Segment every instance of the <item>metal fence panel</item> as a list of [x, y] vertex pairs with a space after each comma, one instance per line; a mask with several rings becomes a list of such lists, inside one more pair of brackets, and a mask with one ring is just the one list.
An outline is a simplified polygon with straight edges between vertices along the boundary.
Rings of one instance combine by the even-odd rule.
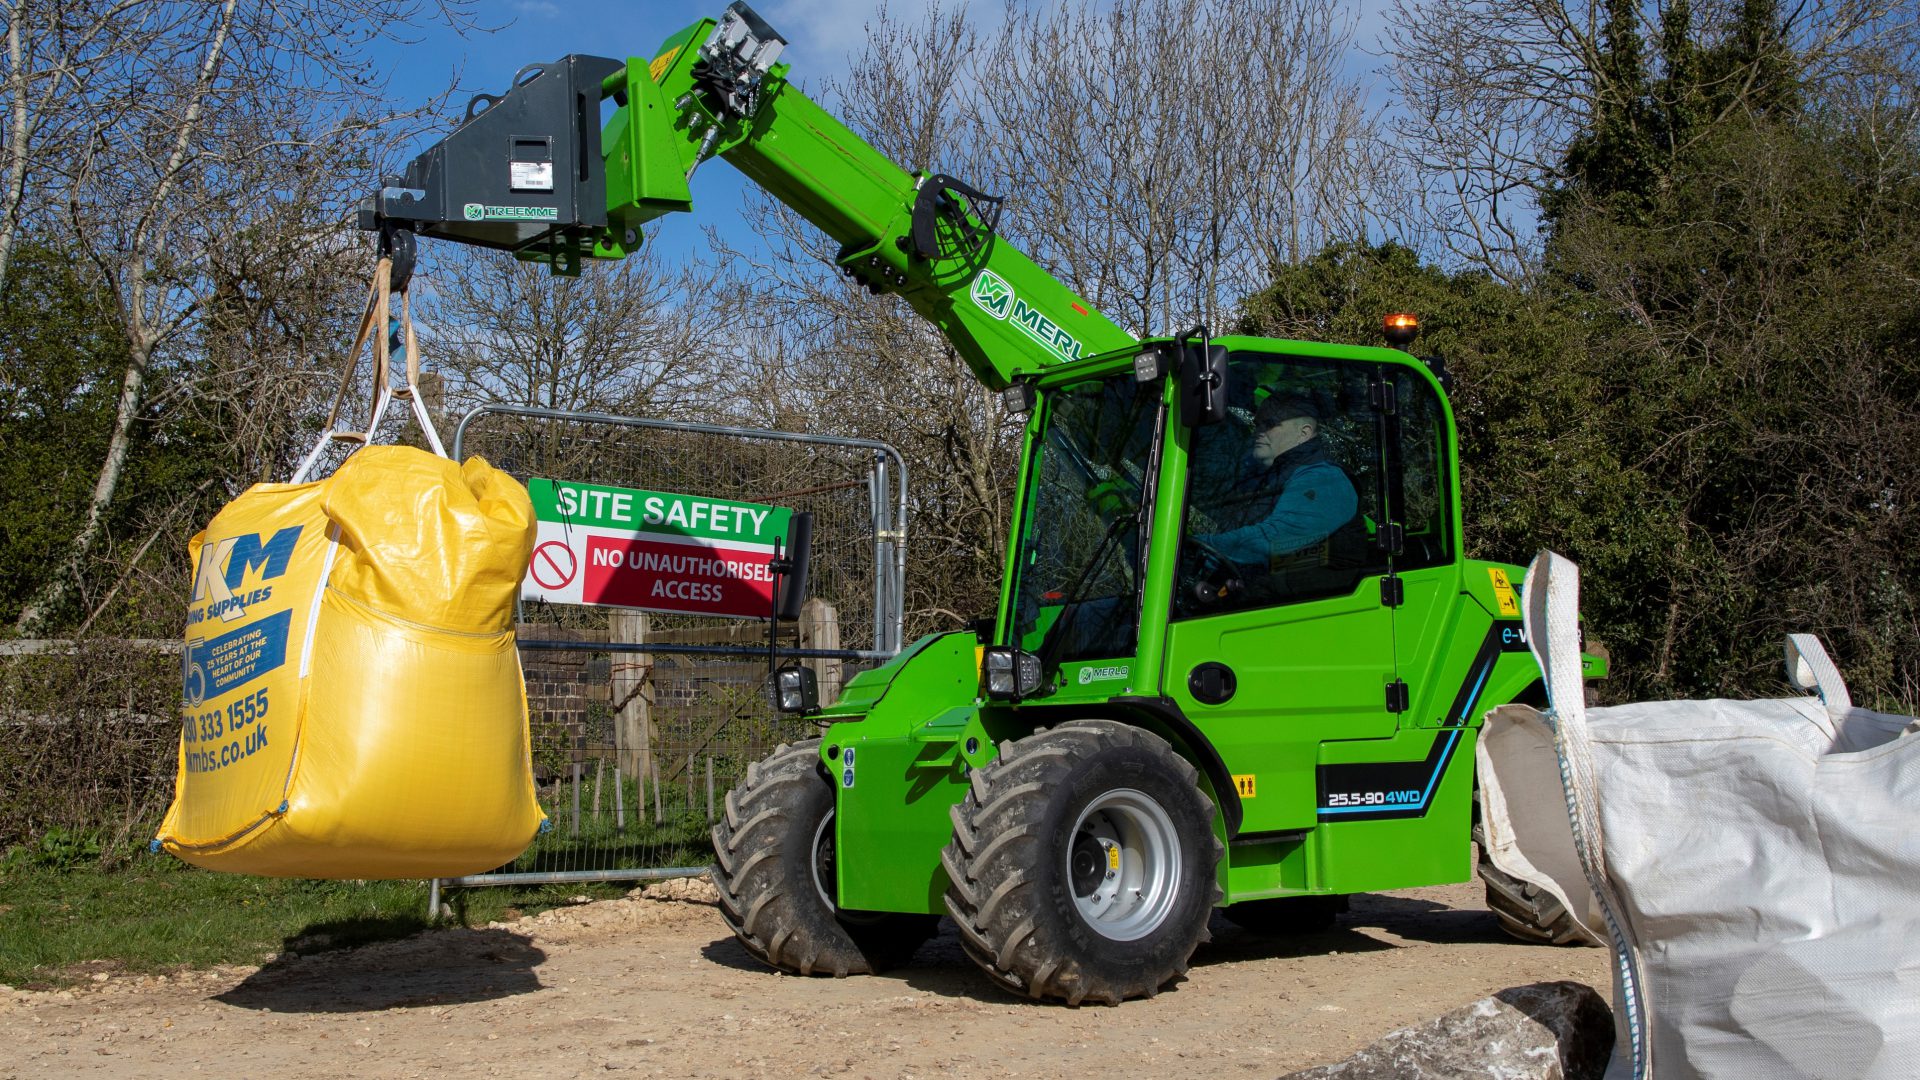
[[[452, 880], [457, 885], [544, 881], [639, 879], [704, 866], [709, 860], [708, 834], [729, 789], [778, 744], [814, 734], [812, 722], [775, 713], [766, 698], [767, 622], [542, 604], [524, 605], [518, 629], [527, 684], [536, 786], [551, 825], [517, 861], [492, 873]], [[477, 453], [513, 475], [676, 492], [786, 506], [815, 515], [809, 600], [798, 624], [781, 626], [780, 650], [814, 667], [827, 701], [853, 672], [900, 649], [906, 474], [898, 453], [884, 444], [825, 436], [489, 405], [467, 414], [454, 437], [455, 458]]]

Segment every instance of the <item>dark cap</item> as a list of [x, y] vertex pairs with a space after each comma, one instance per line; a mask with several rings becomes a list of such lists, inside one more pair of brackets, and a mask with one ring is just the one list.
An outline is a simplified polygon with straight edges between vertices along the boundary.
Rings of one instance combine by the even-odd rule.
[[1269, 429], [1289, 419], [1305, 418], [1318, 423], [1320, 419], [1318, 411], [1309, 398], [1301, 395], [1276, 393], [1261, 403], [1255, 413], [1256, 425], [1262, 430]]

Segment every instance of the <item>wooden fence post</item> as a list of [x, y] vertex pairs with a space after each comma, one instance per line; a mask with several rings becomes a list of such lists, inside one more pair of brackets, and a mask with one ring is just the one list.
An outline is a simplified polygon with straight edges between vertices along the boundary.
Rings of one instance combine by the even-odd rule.
[[[802, 649], [837, 649], [841, 647], [837, 607], [824, 600], [816, 597], [807, 599], [802, 607], [798, 626], [799, 644]], [[832, 703], [839, 695], [843, 674], [843, 663], [840, 659], [816, 658], [803, 661], [805, 665], [813, 669], [818, 679], [820, 700], [823, 705]]]
[[[614, 736], [621, 772], [643, 779], [654, 775], [653, 748], [656, 742], [652, 712], [654, 690], [652, 654], [615, 652], [611, 656], [611, 690], [614, 709]], [[649, 640], [651, 618], [646, 612], [612, 612], [609, 621], [609, 640], [616, 643], [642, 643]]]

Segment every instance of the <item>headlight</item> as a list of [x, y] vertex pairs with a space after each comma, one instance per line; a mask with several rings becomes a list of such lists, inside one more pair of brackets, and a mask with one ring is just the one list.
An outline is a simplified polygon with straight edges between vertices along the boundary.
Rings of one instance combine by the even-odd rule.
[[1151, 382], [1160, 378], [1165, 372], [1165, 356], [1158, 348], [1143, 351], [1135, 356], [1133, 364], [1134, 379], [1141, 383]]
[[796, 664], [791, 664], [776, 670], [774, 679], [775, 707], [779, 712], [789, 714], [806, 714], [819, 709], [817, 676], [813, 670]]
[[1042, 688], [1042, 668], [1040, 658], [1034, 653], [1009, 647], [995, 647], [984, 650], [983, 669], [986, 696], [999, 700], [1018, 700], [1031, 696]]

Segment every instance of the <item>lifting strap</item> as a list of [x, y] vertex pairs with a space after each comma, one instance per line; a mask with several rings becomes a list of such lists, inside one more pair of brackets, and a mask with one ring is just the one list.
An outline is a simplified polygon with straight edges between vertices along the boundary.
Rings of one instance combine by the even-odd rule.
[[[327, 446], [335, 441], [369, 445], [394, 397], [406, 399], [432, 451], [443, 458], [447, 455], [419, 391], [419, 351], [410, 309], [410, 291], [400, 291], [400, 322], [405, 358], [403, 387], [391, 386], [392, 369], [387, 328], [391, 319], [393, 258], [384, 254], [376, 265], [367, 300], [345, 368], [342, 379], [319, 438], [293, 475], [292, 483], [304, 482]], [[362, 350], [371, 337], [373, 348], [373, 374], [369, 418], [365, 429], [336, 430], [342, 410], [358, 369]]]

